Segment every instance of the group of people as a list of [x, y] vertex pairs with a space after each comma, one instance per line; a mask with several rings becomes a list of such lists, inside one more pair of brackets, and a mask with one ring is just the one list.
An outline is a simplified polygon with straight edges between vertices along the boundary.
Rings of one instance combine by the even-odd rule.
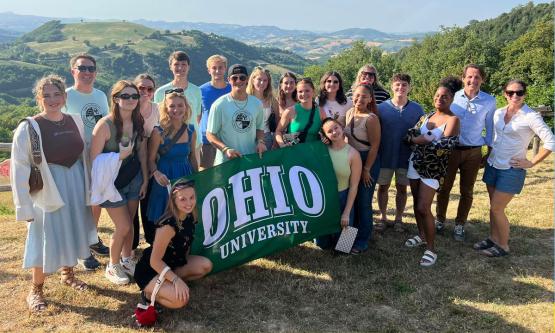
[[[555, 149], [553, 134], [542, 118], [525, 104], [526, 82], [510, 80], [502, 91], [509, 105], [496, 110], [495, 98], [479, 89], [486, 76], [483, 69], [474, 63], [465, 66], [461, 78], [449, 77], [440, 81], [433, 99], [434, 110], [427, 114], [417, 102], [410, 100], [411, 76], [400, 72], [391, 77], [391, 96], [380, 83], [376, 68], [369, 64], [361, 67], [352, 86], [346, 92], [340, 72], [325, 72], [317, 88], [310, 78], [299, 79], [291, 71], [282, 75], [274, 93], [271, 73], [260, 66], [251, 71], [239, 64], [228, 66], [225, 56], [213, 55], [205, 62], [211, 80], [199, 87], [187, 80], [191, 62], [185, 51], [175, 51], [168, 57], [173, 80], [157, 88], [152, 75], [140, 74], [133, 81], [121, 80], [113, 85], [109, 98], [94, 86], [97, 70], [95, 58], [87, 54], [76, 55], [69, 62], [75, 85], [67, 89], [63, 79], [55, 75], [45, 76], [36, 83], [34, 92], [40, 113], [21, 122], [14, 134], [11, 161], [11, 180], [17, 220], [27, 221], [28, 231], [22, 267], [32, 269], [32, 287], [26, 300], [31, 311], [43, 311], [46, 307], [43, 291], [45, 275], [60, 270], [62, 283], [79, 291], [87, 289], [87, 283], [75, 277], [74, 268], [77, 264], [92, 271], [100, 265], [94, 256], [110, 256], [104, 275], [113, 284], [127, 284], [133, 278], [141, 290], [144, 302], [151, 298], [158, 276], [164, 276], [155, 301], [170, 308], [184, 307], [190, 298], [186, 280], [202, 278], [212, 270], [212, 263], [206, 258], [189, 254], [197, 218], [194, 184], [190, 182], [171, 185], [171, 181], [242, 156], [319, 140], [327, 145], [336, 176], [341, 210], [338, 225], [358, 227], [358, 232], [351, 253], [355, 255], [366, 251], [374, 230], [381, 231], [390, 226], [397, 231], [404, 232], [403, 216], [407, 199], [407, 185], [411, 188], [418, 233], [404, 242], [407, 247], [426, 246], [419, 265], [430, 266], [436, 263], [435, 234], [445, 228], [447, 203], [456, 174], [460, 170], [461, 195], [453, 233], [456, 241], [465, 239], [464, 225], [472, 205], [473, 188], [480, 167], [485, 165], [484, 178], [490, 198], [490, 235], [473, 246], [484, 255], [495, 257], [509, 254], [509, 223], [504, 211], [511, 199], [522, 190], [527, 169], [542, 161]], [[96, 233], [102, 207], [115, 225], [108, 248]], [[387, 221], [388, 192], [394, 178], [396, 193], [396, 212], [394, 221]], [[544, 146], [532, 160], [526, 159], [527, 146], [535, 134], [543, 140]], [[316, 239], [316, 244], [324, 249], [333, 248], [339, 235], [326, 235]], [[139, 244], [140, 222], [149, 247], [140, 256], [134, 252]], [[372, 200], [376, 186], [381, 219], [373, 221]], [[438, 192], [436, 219], [430, 206]], [[39, 187], [29, 179], [38, 176], [43, 180]]]

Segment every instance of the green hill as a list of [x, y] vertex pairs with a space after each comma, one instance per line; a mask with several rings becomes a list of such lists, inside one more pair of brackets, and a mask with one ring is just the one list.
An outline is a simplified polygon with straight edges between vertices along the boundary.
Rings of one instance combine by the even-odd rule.
[[68, 61], [72, 55], [85, 51], [96, 57], [99, 69], [98, 86], [106, 92], [117, 79], [132, 78], [139, 73], [146, 72], [153, 74], [160, 84], [171, 80], [172, 75], [168, 68], [167, 57], [175, 50], [185, 50], [191, 58], [190, 81], [199, 85], [209, 80], [205, 65], [206, 59], [213, 54], [222, 54], [228, 57], [230, 63], [243, 63], [249, 68], [261, 63], [268, 63], [300, 73], [309, 62], [305, 59], [292, 53], [274, 48], [252, 47], [232, 39], [211, 34], [205, 34], [199, 31], [183, 31], [179, 32], [159, 31], [138, 24], [127, 22], [102, 22], [63, 24], [58, 21], [50, 21], [29, 33], [22, 36], [12, 44], [0, 50], [0, 70], [10, 75], [0, 78], [0, 86], [4, 94], [14, 97], [31, 97], [31, 88], [34, 81], [45, 73], [54, 72], [69, 78]]

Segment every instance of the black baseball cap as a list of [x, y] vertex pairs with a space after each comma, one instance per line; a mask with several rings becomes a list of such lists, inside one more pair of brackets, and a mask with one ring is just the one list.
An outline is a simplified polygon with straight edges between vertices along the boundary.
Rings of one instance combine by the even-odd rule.
[[246, 67], [243, 65], [239, 64], [235, 64], [231, 66], [228, 71], [228, 77], [238, 74], [243, 74], [247, 76], [248, 76], [248, 72]]

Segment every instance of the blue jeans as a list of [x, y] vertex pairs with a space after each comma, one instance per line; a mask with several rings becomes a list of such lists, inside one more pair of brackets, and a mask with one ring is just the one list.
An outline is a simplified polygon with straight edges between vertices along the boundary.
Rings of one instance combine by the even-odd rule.
[[[316, 245], [323, 249], [330, 249], [334, 248], [339, 238], [340, 233], [334, 233], [327, 235], [321, 236], [315, 239]], [[341, 215], [346, 205], [349, 189], [339, 192], [340, 213]], [[354, 213], [354, 209], [352, 209], [350, 213], [349, 220], [349, 225], [353, 225]]]
[[[354, 226], [358, 228], [358, 232], [353, 247], [362, 251], [367, 250], [368, 246], [368, 240], [371, 238], [373, 229], [373, 220], [372, 201], [375, 188], [380, 169], [380, 164], [379, 157], [378, 155], [370, 171], [370, 175], [374, 181], [371, 183], [370, 187], [366, 187], [361, 179], [359, 183], [358, 190], [353, 209], [354, 213]], [[364, 165], [368, 154], [368, 152], [360, 152], [363, 165]]]

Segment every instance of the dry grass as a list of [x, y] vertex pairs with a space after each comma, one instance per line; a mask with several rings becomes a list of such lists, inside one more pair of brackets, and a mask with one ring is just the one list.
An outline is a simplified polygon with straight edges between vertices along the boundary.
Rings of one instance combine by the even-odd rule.
[[[336, 256], [318, 250], [309, 243], [210, 277], [191, 284], [191, 302], [187, 308], [176, 311], [165, 310], [156, 330], [167, 331], [385, 331], [389, 332], [414, 331], [552, 332], [553, 325], [553, 160], [529, 172], [524, 192], [510, 203], [508, 213], [512, 228], [511, 254], [508, 258], [492, 259], [481, 257], [470, 246], [486, 235], [488, 211], [486, 188], [480, 180], [477, 184], [476, 198], [467, 228], [467, 241], [462, 244], [451, 240], [452, 223], [448, 225], [448, 231], [437, 239], [438, 261], [432, 269], [422, 269], [417, 265], [422, 251], [403, 248], [402, 244], [409, 233], [400, 235], [389, 230], [383, 235], [377, 235], [368, 252], [360, 256]], [[103, 278], [103, 271], [78, 273], [93, 287], [88, 291], [79, 293], [60, 285], [56, 276], [48, 277], [46, 285], [46, 296], [49, 302], [49, 309], [46, 314], [38, 316], [28, 315], [24, 299], [29, 287], [30, 273], [21, 269], [22, 253], [26, 229], [23, 224], [14, 222], [10, 195], [4, 192], [0, 197], [0, 296], [4, 300], [0, 312], [2, 331], [131, 331], [135, 329], [130, 316], [138, 298], [137, 286], [114, 287]], [[112, 225], [103, 214], [100, 231], [103, 239], [108, 240]], [[412, 214], [408, 213], [406, 218], [411, 234], [416, 230]], [[449, 218], [454, 217], [456, 206], [453, 202], [449, 208]]]

